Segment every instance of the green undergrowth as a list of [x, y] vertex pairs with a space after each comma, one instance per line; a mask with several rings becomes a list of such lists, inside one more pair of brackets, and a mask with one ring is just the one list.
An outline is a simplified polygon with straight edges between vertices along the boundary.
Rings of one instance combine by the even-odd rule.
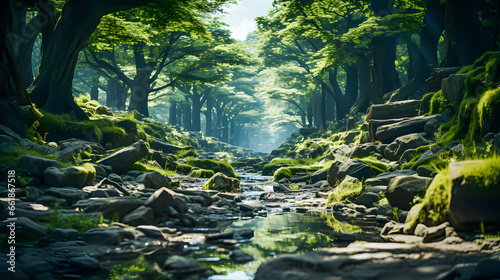
[[103, 222], [103, 218], [101, 214], [100, 218], [87, 215], [70, 215], [62, 213], [60, 210], [54, 210], [53, 214], [52, 214], [44, 218], [44, 220], [49, 223], [45, 226], [48, 230], [52, 230], [56, 228], [69, 229], [74, 229], [81, 233], [97, 227]]
[[278, 169], [274, 172], [274, 175], [273, 180], [276, 182], [284, 178], [291, 178], [296, 174], [300, 172], [306, 172], [310, 178], [312, 173], [320, 169], [321, 169], [321, 167], [315, 166], [302, 166], [300, 167], [282, 167]]
[[380, 175], [378, 174], [389, 172], [389, 169], [387, 165], [380, 162], [371, 158], [361, 158], [359, 160], [367, 165], [371, 168], [373, 172], [373, 176]]
[[4, 149], [0, 150], [1, 154], [0, 159], [0, 166], [11, 167], [16, 166], [21, 158], [25, 155], [48, 159], [53, 160], [55, 159], [53, 154], [47, 154], [41, 153], [32, 149], [30, 149], [21, 144], [19, 145], [14, 145]]
[[154, 161], [148, 161], [144, 159], [143, 159], [139, 161], [138, 161], [127, 168], [127, 171], [135, 170], [140, 171], [144, 173], [155, 172], [157, 172], [163, 175], [173, 176], [177, 175], [175, 171], [167, 170], [164, 169], [160, 166]]
[[314, 159], [290, 159], [278, 158], [274, 158], [271, 162], [265, 165], [264, 165], [263, 169], [262, 174], [266, 176], [273, 175], [275, 171], [279, 169], [281, 167], [304, 166], [313, 165], [317, 163], [318, 162]]
[[190, 173], [193, 166], [185, 164], [178, 164], [176, 167], [176, 171], [182, 174], [187, 175]]
[[500, 132], [500, 88], [498, 84], [500, 80], [500, 52], [487, 52], [472, 65], [464, 67], [458, 72], [467, 75], [465, 82], [465, 96], [459, 107], [459, 112], [455, 115], [451, 121], [441, 126], [437, 144], [444, 146], [455, 140], [464, 140], [464, 146], [469, 146], [474, 142], [480, 142], [482, 137], [489, 132], [497, 133]]
[[363, 190], [363, 185], [358, 179], [348, 176], [336, 188], [329, 194], [328, 199], [328, 204], [337, 203], [341, 201], [346, 200], [352, 201], [353, 199], [361, 194]]
[[194, 170], [190, 172], [188, 176], [198, 178], [210, 178], [215, 174], [214, 171], [205, 169], [197, 169], [199, 170]]
[[362, 230], [359, 226], [350, 224], [346, 222], [341, 222], [336, 219], [333, 214], [323, 213], [322, 212], [321, 217], [326, 220], [325, 221], [328, 226], [334, 231], [338, 233], [360, 233], [363, 231]]
[[240, 177], [235, 173], [234, 169], [228, 162], [209, 159], [196, 159], [192, 157], [191, 157], [184, 158], [190, 166], [198, 167], [202, 169], [206, 169], [214, 171], [215, 173], [220, 172], [230, 177], [236, 177], [234, 178]]
[[179, 150], [174, 153], [174, 157], [175, 155], [176, 159], [179, 159], [189, 157], [199, 157], [199, 155], [196, 151], [195, 149], [182, 149], [184, 150]]
[[[452, 186], [453, 184], [450, 177], [450, 168], [441, 169], [428, 188], [421, 203], [414, 205], [411, 211], [417, 212], [414, 218], [406, 222], [405, 228], [408, 230], [414, 228], [419, 222], [428, 225], [436, 225], [446, 220], [450, 205]], [[500, 185], [500, 157], [495, 156], [480, 161], [476, 164], [469, 164], [461, 168], [456, 178], [463, 177], [467, 184], [478, 189], [483, 189], [487, 187], [496, 186]]]

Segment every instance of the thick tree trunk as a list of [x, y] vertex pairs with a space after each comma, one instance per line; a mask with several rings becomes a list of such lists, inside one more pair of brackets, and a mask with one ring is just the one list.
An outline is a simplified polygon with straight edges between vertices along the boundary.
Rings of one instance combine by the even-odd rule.
[[197, 86], [193, 86], [192, 91], [192, 106], [193, 104], [192, 110], [191, 129], [194, 131], [201, 131], [201, 106], [202, 108], [201, 96], [199, 92], [198, 93], [198, 88]]
[[27, 8], [23, 7], [18, 9], [17, 14], [17, 27], [19, 34], [17, 34], [18, 47], [19, 53], [19, 62], [21, 66], [21, 70], [23, 79], [23, 83], [25, 88], [29, 87], [34, 80], [33, 76], [32, 65], [32, 53], [34, 44], [38, 34], [41, 30], [39, 27], [38, 16], [34, 18], [28, 23], [26, 23], [26, 16]]
[[206, 116], [206, 124], [205, 135], [207, 136], [211, 136], [213, 135], [212, 128], [212, 118], [213, 98], [208, 97], [206, 104], [205, 118]]
[[99, 87], [97, 85], [93, 85], [95, 86], [92, 86], [90, 94], [91, 100], [94, 100], [98, 101], [99, 95], [99, 89], [98, 91]]
[[112, 107], [116, 107], [117, 103], [116, 100], [117, 102], [116, 92], [117, 84], [116, 80], [112, 79], [108, 79], [108, 81], [106, 89], [106, 106], [111, 108]]
[[169, 123], [172, 125], [177, 125], [177, 102], [172, 102], [170, 103], [169, 118]]
[[359, 80], [358, 75], [358, 68], [355, 66], [347, 65], [343, 67], [346, 72], [346, 82], [344, 98], [342, 108], [346, 108], [342, 112], [348, 115], [352, 106], [353, 106], [358, 98], [358, 84]]
[[321, 89], [321, 101], [319, 102], [320, 110], [320, 115], [321, 123], [320, 125], [321, 129], [326, 130], [327, 128], [327, 123], [326, 108], [327, 104], [326, 102], [327, 94], [326, 89], [322, 84]]
[[223, 116], [222, 119], [222, 134], [221, 141], [227, 143], [229, 142], [229, 120], [228, 118]]
[[51, 113], [63, 113], [72, 112], [80, 119], [89, 119], [83, 110], [75, 104], [71, 90], [72, 81], [79, 53], [84, 46], [99, 23], [101, 18], [106, 14], [142, 6], [153, 0], [126, 0], [122, 1], [110, 0], [74, 0], [66, 2], [63, 8], [60, 19], [48, 38], [44, 35], [43, 50], [40, 66], [39, 73], [32, 85], [29, 87], [28, 91], [36, 104]]
[[307, 117], [308, 125], [306, 126], [310, 127], [313, 127], [313, 107], [311, 102], [310, 100], [307, 104]]
[[115, 95], [117, 99], [116, 103], [116, 107], [118, 110], [125, 111], [126, 105], [127, 93], [128, 89], [126, 84], [120, 81], [119, 81], [116, 88], [116, 95]]
[[329, 71], [329, 81], [332, 87], [334, 94], [332, 95], [334, 99], [335, 103], [335, 108], [336, 120], [337, 122], [344, 118], [346, 116], [346, 112], [348, 112], [348, 109], [347, 111], [343, 109], [343, 95], [341, 90], [338, 84], [337, 77], [338, 72], [338, 68], [336, 68], [332, 71]]
[[230, 127], [229, 142], [231, 145], [235, 145], [236, 128], [237, 130], [235, 119], [234, 121], [234, 117], [230, 122]]
[[478, 1], [458, 0], [446, 0], [445, 23], [445, 56], [440, 65], [442, 67], [448, 67], [466, 65], [472, 64], [477, 58], [485, 52], [494, 48], [493, 43], [486, 33], [484, 28], [479, 18], [478, 9]]
[[[327, 93], [326, 98], [325, 108], [326, 110], [326, 121], [329, 122], [333, 122], [335, 119], [335, 101], [332, 95], [328, 94]], [[326, 92], [328, 93], [328, 91]]]
[[410, 37], [404, 39], [407, 46], [407, 48], [409, 59], [409, 65], [407, 71], [407, 77], [408, 81], [412, 80], [415, 76], [416, 67], [417, 67], [418, 52], [419, 52], [417, 43]]
[[369, 67], [368, 63], [362, 62], [358, 64], [359, 76], [359, 96], [355, 104], [351, 108], [350, 115], [354, 115], [360, 112], [365, 113], [370, 104], [372, 92], [371, 79], [370, 67]]
[[397, 37], [378, 37], [373, 42], [373, 66], [372, 70], [373, 84], [373, 88], [372, 103], [377, 104], [382, 103], [384, 94], [396, 90], [401, 86], [398, 74], [395, 68], [396, 52], [396, 45]]
[[183, 117], [183, 127], [187, 130], [191, 130], [191, 124], [192, 126], [191, 119], [191, 104], [187, 102], [184, 104]]
[[133, 46], [133, 50], [135, 59], [136, 69], [136, 75], [134, 79], [134, 84], [131, 90], [131, 97], [128, 110], [131, 111], [136, 110], [144, 116], [149, 117], [148, 103], [148, 99], [150, 91], [150, 83], [149, 81], [152, 69], [148, 67], [145, 58], [144, 51], [144, 47], [141, 43]]
[[421, 88], [425, 86], [425, 80], [430, 76], [432, 69], [438, 67], [437, 56], [437, 45], [444, 29], [445, 16], [445, 6], [440, 4], [440, 0], [429, 0], [427, 6], [426, 12], [424, 16], [424, 26], [420, 34], [420, 42], [418, 58], [416, 64], [415, 77], [402, 87], [391, 97], [391, 101], [397, 101], [407, 99]]

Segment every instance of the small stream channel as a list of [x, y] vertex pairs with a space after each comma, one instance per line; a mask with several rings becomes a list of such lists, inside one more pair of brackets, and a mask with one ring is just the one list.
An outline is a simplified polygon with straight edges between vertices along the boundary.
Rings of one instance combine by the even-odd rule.
[[[197, 261], [200, 266], [209, 268], [212, 272], [212, 276], [188, 275], [183, 275], [179, 278], [169, 278], [160, 274], [142, 257], [133, 261], [110, 266], [111, 279], [127, 279], [134, 274], [141, 277], [138, 279], [167, 279], [242, 280], [251, 280], [261, 263], [268, 259], [284, 254], [298, 254], [308, 252], [318, 248], [325, 248], [345, 246], [354, 240], [375, 241], [379, 239], [375, 221], [366, 221], [360, 220], [347, 223], [336, 220], [331, 213], [314, 211], [303, 213], [298, 213], [294, 211], [295, 206], [283, 205], [283, 207], [274, 207], [254, 217], [243, 217], [227, 222], [228, 226], [221, 229], [220, 234], [238, 231], [253, 231], [253, 237], [227, 240], [205, 241], [203, 237], [204, 232], [184, 233], [183, 240], [191, 240], [180, 253], [184, 256]], [[242, 199], [259, 201], [261, 193], [272, 191], [271, 177], [257, 174], [249, 174], [239, 171], [243, 190]], [[243, 263], [236, 263], [229, 257], [232, 250], [238, 250], [252, 256], [253, 260]]]

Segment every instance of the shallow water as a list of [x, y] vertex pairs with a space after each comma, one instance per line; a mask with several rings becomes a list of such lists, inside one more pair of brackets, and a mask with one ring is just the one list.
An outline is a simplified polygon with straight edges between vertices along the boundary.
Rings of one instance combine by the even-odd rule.
[[[308, 252], [320, 248], [328, 248], [338, 246], [344, 246], [349, 243], [344, 241], [346, 236], [356, 240], [374, 240], [378, 235], [374, 229], [374, 222], [366, 221], [348, 222], [341, 222], [335, 219], [332, 214], [308, 213], [293, 213], [276, 214], [270, 213], [263, 217], [259, 216], [252, 218], [247, 217], [233, 221], [220, 232], [224, 233], [247, 229], [253, 230], [255, 236], [251, 239], [231, 240], [234, 242], [204, 243], [202, 238], [193, 238], [180, 254], [190, 259], [196, 260], [200, 266], [210, 268], [211, 276], [190, 276], [184, 275], [175, 279], [234, 280], [252, 280], [259, 266], [267, 259], [286, 254], [298, 254]], [[124, 279], [136, 275], [143, 279], [172, 279], [158, 273], [148, 261], [142, 257], [130, 262], [111, 266], [111, 279]], [[243, 190], [242, 199], [247, 200], [258, 200], [262, 193], [272, 191], [272, 187], [269, 182], [272, 177], [255, 174], [242, 174], [241, 186]], [[229, 253], [237, 248], [243, 252], [252, 256], [253, 260], [243, 264], [235, 264], [229, 257]], [[190, 234], [184, 234], [189, 238]], [[195, 236], [200, 237], [198, 232]], [[339, 238], [340, 234], [344, 238]]]

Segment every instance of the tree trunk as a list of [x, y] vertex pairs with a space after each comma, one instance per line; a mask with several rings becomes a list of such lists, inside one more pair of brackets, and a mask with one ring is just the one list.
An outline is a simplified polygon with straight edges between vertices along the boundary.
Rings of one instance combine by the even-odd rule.
[[349, 112], [343, 109], [343, 95], [341, 90], [338, 84], [337, 77], [338, 71], [338, 67], [336, 67], [333, 71], [329, 71], [329, 81], [332, 87], [334, 92], [333, 97], [335, 102], [335, 106], [336, 120], [338, 122], [346, 116], [346, 112]]
[[187, 130], [191, 130], [191, 124], [192, 126], [191, 119], [191, 107], [190, 103], [186, 102], [184, 105], [183, 116], [183, 127]]
[[43, 50], [40, 66], [39, 73], [32, 85], [29, 87], [28, 91], [36, 104], [51, 113], [62, 113], [73, 112], [78, 119], [89, 119], [85, 113], [74, 101], [71, 89], [73, 77], [79, 53], [86, 43], [99, 23], [101, 18], [106, 14], [142, 6], [151, 2], [153, 0], [126, 0], [122, 1], [106, 0], [73, 0], [66, 2], [63, 8], [60, 19], [48, 38], [44, 35]]
[[201, 109], [202, 105], [201, 100], [201, 96], [199, 92], [198, 93], [198, 88], [197, 86], [193, 86], [192, 91], [192, 102], [193, 106], [192, 111], [192, 120], [191, 129], [194, 131], [201, 131]]
[[437, 56], [437, 49], [439, 40], [444, 29], [445, 9], [444, 5], [440, 5], [440, 0], [428, 0], [427, 9], [424, 16], [424, 26], [420, 33], [420, 40], [419, 53], [416, 64], [415, 77], [402, 87], [391, 97], [391, 101], [397, 101], [406, 99], [415, 93], [421, 88], [425, 86], [425, 80], [430, 76], [432, 69], [438, 67]]
[[408, 81], [412, 80], [415, 76], [416, 66], [417, 68], [418, 50], [418, 46], [414, 40], [410, 37], [404, 39], [407, 46], [407, 49], [409, 57], [409, 65], [407, 71], [407, 77]]
[[98, 85], [93, 85], [95, 86], [92, 86], [90, 94], [91, 100], [95, 100], [98, 101], [99, 93], [99, 89]]
[[325, 111], [326, 109], [326, 121], [329, 122], [333, 122], [335, 119], [335, 105], [336, 107], [335, 101], [332, 95], [328, 94], [326, 96]]
[[[395, 90], [401, 86], [398, 74], [395, 68], [396, 52], [396, 45], [397, 37], [378, 37], [372, 41], [373, 59], [373, 69], [372, 67], [373, 88], [372, 103], [377, 104], [382, 102], [384, 94]], [[373, 0], [371, 4], [375, 16], [385, 16], [393, 13], [394, 0]]]
[[372, 92], [370, 68], [367, 62], [362, 62], [358, 64], [359, 76], [359, 96], [355, 104], [351, 108], [350, 115], [354, 115], [360, 112], [365, 113], [370, 104]]
[[327, 129], [327, 125], [326, 106], [327, 106], [326, 102], [327, 94], [326, 89], [322, 84], [321, 89], [321, 100], [319, 103], [320, 108], [320, 112], [321, 126], [320, 124], [321, 129], [325, 130]]
[[117, 90], [116, 89], [118, 85], [117, 81], [114, 79], [108, 79], [108, 81], [106, 89], [106, 106], [110, 108], [112, 107], [116, 107], [117, 103], [117, 99], [116, 94]]
[[136, 69], [136, 75], [134, 79], [133, 86], [131, 90], [131, 97], [128, 110], [131, 111], [136, 110], [144, 116], [149, 117], [148, 103], [148, 99], [150, 91], [150, 86], [149, 79], [151, 74], [151, 70], [146, 63], [145, 59], [144, 50], [144, 46], [141, 44], [137, 44], [133, 46], [133, 50], [135, 59]]
[[235, 145], [236, 128], [236, 123], [234, 118], [233, 117], [230, 121], [229, 142], [231, 145]]
[[445, 23], [445, 56], [440, 65], [442, 67], [448, 67], [466, 65], [472, 64], [477, 58], [485, 52], [494, 48], [493, 42], [488, 37], [478, 15], [478, 1], [458, 0], [446, 0]]
[[348, 115], [351, 108], [355, 103], [358, 98], [358, 84], [359, 80], [358, 75], [358, 69], [356, 66], [346, 65], [344, 68], [347, 77], [346, 80], [345, 92], [343, 100], [342, 108], [344, 108], [343, 112], [346, 115]]
[[170, 104], [169, 119], [169, 123], [174, 126], [175, 125], [177, 125], [177, 102], [171, 102]]
[[28, 23], [26, 23], [26, 16], [27, 8], [23, 7], [18, 9], [17, 14], [17, 27], [19, 34], [17, 34], [18, 47], [19, 53], [19, 62], [21, 66], [21, 71], [23, 79], [24, 88], [28, 88], [34, 80], [33, 76], [32, 65], [32, 54], [34, 43], [41, 29], [36, 26], [41, 24], [38, 21], [38, 16], [34, 18]]
[[206, 126], [205, 135], [208, 136], [213, 136], [212, 127], [212, 118], [213, 98], [208, 97], [210, 98], [207, 99], [206, 106], [207, 107], [205, 112], [206, 120]]
[[223, 116], [222, 119], [222, 134], [221, 141], [227, 143], [229, 142], [229, 120], [228, 118]]

